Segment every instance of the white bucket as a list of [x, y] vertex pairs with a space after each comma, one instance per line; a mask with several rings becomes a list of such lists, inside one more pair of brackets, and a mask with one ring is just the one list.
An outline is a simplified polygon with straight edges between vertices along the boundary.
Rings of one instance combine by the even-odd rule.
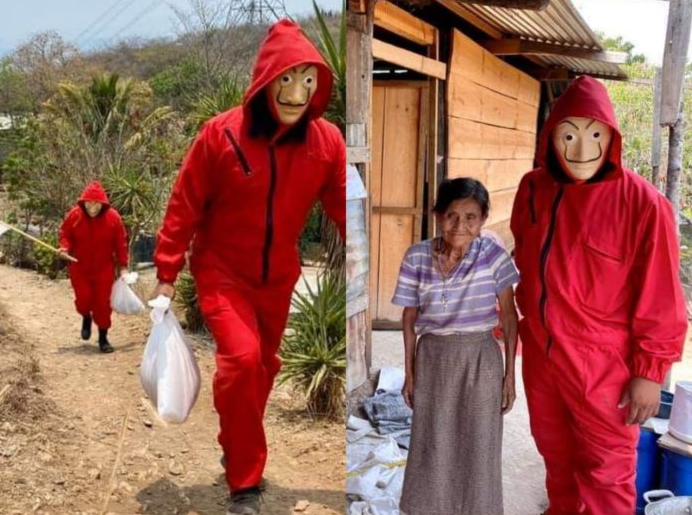
[[692, 444], [692, 381], [677, 381], [675, 389], [675, 395], [672, 406], [669, 428], [670, 433], [677, 438], [688, 443]]

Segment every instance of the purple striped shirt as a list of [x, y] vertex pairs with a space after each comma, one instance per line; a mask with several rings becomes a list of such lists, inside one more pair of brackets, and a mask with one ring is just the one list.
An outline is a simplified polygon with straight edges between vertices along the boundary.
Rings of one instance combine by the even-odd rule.
[[496, 298], [499, 293], [517, 283], [519, 278], [516, 268], [505, 250], [490, 237], [480, 236], [472, 242], [468, 251], [453, 273], [445, 279], [433, 266], [433, 245], [437, 240], [427, 240], [411, 246], [407, 251], [401, 264], [396, 290], [392, 300], [393, 304], [406, 307], [419, 307], [419, 313], [415, 323], [416, 335], [437, 334], [470, 333], [491, 330], [497, 323]]

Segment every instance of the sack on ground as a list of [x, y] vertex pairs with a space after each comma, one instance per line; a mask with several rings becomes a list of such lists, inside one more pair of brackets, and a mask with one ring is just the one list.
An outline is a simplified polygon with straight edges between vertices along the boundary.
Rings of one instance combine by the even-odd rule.
[[200, 385], [200, 373], [193, 350], [174, 314], [169, 309], [170, 299], [164, 296], [160, 296], [148, 303], [153, 309], [150, 315], [153, 326], [143, 354], [140, 372], [142, 386], [162, 420], [172, 423], [181, 423], [186, 420], [198, 396]]
[[128, 315], [140, 314], [144, 309], [144, 304], [130, 287], [137, 279], [137, 273], [133, 272], [124, 276], [116, 280], [113, 286], [110, 299], [112, 309], [117, 313]]

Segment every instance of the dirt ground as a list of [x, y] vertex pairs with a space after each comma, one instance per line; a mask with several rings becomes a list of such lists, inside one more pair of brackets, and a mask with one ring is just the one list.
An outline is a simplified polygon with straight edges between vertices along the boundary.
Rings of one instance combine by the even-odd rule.
[[[29, 271], [0, 266], [0, 500], [0, 514], [101, 514], [224, 515], [226, 488], [219, 459], [221, 452], [216, 440], [218, 421], [212, 404], [211, 381], [214, 365], [212, 344], [204, 337], [192, 338], [202, 376], [202, 391], [189, 419], [179, 426], [158, 422], [143, 394], [139, 380], [139, 366], [150, 323], [146, 314], [134, 317], [114, 315], [111, 341], [117, 351], [108, 355], [99, 354], [94, 334], [90, 343], [79, 339], [81, 320], [73, 309], [71, 288], [67, 280], [51, 281]], [[265, 476], [268, 482], [263, 513], [270, 515], [298, 514], [343, 514], [345, 470], [343, 424], [311, 420], [302, 410], [300, 403], [286, 389], [274, 389], [265, 421], [270, 450]], [[152, 281], [150, 275], [140, 287], [146, 298]]]

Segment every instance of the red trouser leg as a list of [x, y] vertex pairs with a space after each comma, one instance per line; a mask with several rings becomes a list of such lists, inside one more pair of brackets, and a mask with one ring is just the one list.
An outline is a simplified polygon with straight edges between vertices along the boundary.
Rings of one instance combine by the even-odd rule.
[[267, 401], [272, 390], [275, 379], [281, 368], [281, 360], [278, 353], [289, 314], [292, 292], [292, 290], [263, 294], [258, 299], [258, 323], [262, 344], [262, 361], [266, 374], [266, 381], [263, 402], [263, 413], [266, 408]]
[[78, 313], [83, 316], [86, 316], [91, 314], [93, 307], [92, 303], [94, 294], [91, 282], [88, 277], [71, 270], [69, 275], [75, 296], [75, 306]]
[[575, 475], [575, 462], [576, 438], [574, 434], [571, 414], [560, 395], [550, 364], [545, 360], [544, 351], [533, 342], [523, 339], [524, 345], [522, 364], [523, 377], [529, 411], [531, 431], [540, 454], [544, 458], [546, 470], [546, 486], [549, 502], [548, 515], [574, 515], [580, 512], [581, 506]]
[[276, 354], [287, 315], [288, 302], [280, 303], [286, 306], [286, 313], [277, 312], [277, 307], [269, 302], [273, 295], [227, 289], [212, 291], [199, 288], [200, 304], [206, 320], [216, 342], [216, 359], [217, 369], [213, 380], [214, 402], [220, 421], [219, 443], [222, 447], [226, 461], [226, 478], [230, 490], [235, 491], [259, 485], [267, 458], [267, 445], [262, 421], [267, 399], [275, 376], [281, 366]]
[[[545, 350], [534, 342], [524, 347], [524, 375], [533, 433], [539, 450], [545, 459], [550, 515], [582, 512], [589, 515], [630, 515], [634, 512], [636, 495], [634, 481], [638, 427], [624, 425], [627, 409], [616, 408], [621, 394], [630, 377], [630, 372], [619, 351], [612, 346], [591, 344], [564, 338], [553, 342], [548, 359]], [[576, 505], [574, 495], [569, 495], [570, 490], [576, 493]]]
[[575, 433], [579, 452], [576, 476], [579, 491], [588, 515], [630, 515], [635, 512], [636, 496], [635, 480], [636, 462], [636, 449], [639, 433], [638, 425], [625, 426], [625, 420], [630, 408], [619, 409], [617, 405], [623, 390], [630, 379], [630, 370], [617, 350], [607, 346], [584, 345], [575, 359], [583, 363], [587, 372], [584, 378], [583, 396], [577, 396], [575, 391], [569, 392], [569, 402], [575, 413]]
[[109, 329], [111, 326], [111, 319], [112, 309], [110, 305], [110, 299], [113, 283], [113, 274], [109, 271], [108, 273], [102, 274], [93, 278], [93, 289], [94, 293], [93, 300], [93, 319], [98, 328], [103, 329]]

